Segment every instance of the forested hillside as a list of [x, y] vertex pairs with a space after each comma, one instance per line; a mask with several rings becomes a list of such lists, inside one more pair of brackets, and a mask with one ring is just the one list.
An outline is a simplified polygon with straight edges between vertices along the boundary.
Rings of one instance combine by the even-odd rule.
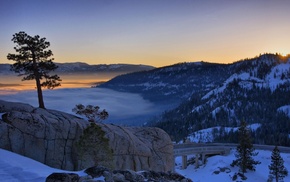
[[[266, 54], [255, 58], [240, 61], [226, 66], [231, 74], [227, 79], [224, 79], [222, 84], [206, 93], [202, 88], [200, 94], [194, 94], [186, 101], [180, 104], [180, 106], [172, 110], [165, 112], [158, 121], [154, 121], [150, 124], [161, 128], [170, 134], [173, 140], [178, 141], [185, 138], [194, 132], [202, 129], [220, 126], [220, 129], [213, 129], [212, 132], [215, 142], [237, 142], [237, 134], [233, 131], [226, 131], [224, 127], [237, 127], [243, 118], [249, 124], [258, 123], [261, 125], [252, 133], [255, 143], [264, 144], [290, 145], [290, 63], [289, 56], [284, 57], [276, 54]], [[211, 75], [216, 78], [218, 75]]]
[[135, 93], [141, 94], [144, 98], [158, 104], [175, 105], [180, 104], [184, 100], [188, 99], [192, 95], [198, 94], [199, 95], [204, 94], [209, 91], [213, 89], [222, 83], [231, 73], [228, 69], [228, 65], [202, 62], [198, 62], [194, 63], [179, 63], [174, 65], [158, 68], [152, 70], [133, 73], [126, 74], [116, 77], [109, 81], [99, 86], [100, 87], [113, 89], [119, 91]]

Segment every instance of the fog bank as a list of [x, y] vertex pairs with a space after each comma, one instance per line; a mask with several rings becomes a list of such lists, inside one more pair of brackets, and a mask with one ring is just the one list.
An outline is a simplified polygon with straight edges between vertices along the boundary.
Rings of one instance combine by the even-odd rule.
[[[109, 118], [104, 122], [109, 123], [131, 125], [139, 125], [143, 123], [146, 119], [158, 114], [162, 111], [162, 107], [159, 107], [148, 101], [143, 99], [140, 95], [136, 94], [118, 92], [113, 90], [101, 88], [63, 88], [65, 89], [47, 90], [43, 91], [45, 106], [48, 109], [52, 109], [61, 111], [73, 114], [72, 109], [77, 104], [81, 104], [88, 105], [86, 104], [97, 105], [102, 109], [106, 109], [109, 114]], [[0, 95], [0, 99], [2, 100], [27, 103], [35, 107], [38, 107], [38, 102], [36, 90], [20, 91], [4, 95]]]

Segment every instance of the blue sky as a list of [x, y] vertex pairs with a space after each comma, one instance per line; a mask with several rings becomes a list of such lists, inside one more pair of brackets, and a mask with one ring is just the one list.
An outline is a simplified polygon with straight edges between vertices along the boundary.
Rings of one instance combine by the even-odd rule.
[[0, 5], [0, 21], [1, 25], [0, 44], [0, 63], [9, 62], [6, 58], [7, 54], [14, 52], [11, 40], [13, 34], [23, 30], [30, 35], [39, 35], [46, 38], [51, 44], [50, 48], [54, 54], [55, 62], [74, 62], [79, 61], [94, 64], [129, 63], [134, 64], [148, 64], [156, 66], [161, 66], [188, 61], [198, 61], [202, 60], [211, 62], [228, 63], [267, 52], [286, 54], [290, 52], [290, 24], [289, 20], [290, 14], [290, 1], [284, 0], [245, 0], [241, 1], [235, 0], [139, 0], [60, 0], [1, 0]]

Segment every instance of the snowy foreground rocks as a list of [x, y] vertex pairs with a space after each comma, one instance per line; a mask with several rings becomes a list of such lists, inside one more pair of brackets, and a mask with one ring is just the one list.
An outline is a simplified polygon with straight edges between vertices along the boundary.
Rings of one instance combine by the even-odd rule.
[[46, 178], [46, 182], [61, 182], [59, 181], [66, 182], [89, 182], [87, 181], [96, 182], [142, 182], [146, 181], [157, 182], [192, 182], [192, 180], [185, 177], [179, 174], [172, 172], [165, 172], [145, 171], [147, 170], [137, 172], [130, 170], [115, 170], [111, 171], [108, 169], [104, 167], [100, 166], [94, 166], [96, 167], [92, 167], [85, 170], [86, 176], [79, 176], [78, 174], [72, 173], [54, 173], [50, 175]]
[[[33, 159], [52, 167], [67, 170], [82, 170], [94, 166], [101, 165], [97, 159], [104, 158], [110, 158], [109, 154], [103, 153], [99, 156], [93, 156], [101, 154], [97, 152], [89, 152], [82, 156], [76, 154], [78, 150], [77, 144], [85, 129], [89, 126], [88, 122], [76, 116], [58, 111], [35, 108], [27, 104], [8, 102], [0, 100], [0, 148], [8, 150]], [[174, 166], [173, 151], [173, 145], [167, 133], [160, 129], [156, 128], [134, 127], [123, 127], [107, 124], [98, 124], [104, 134], [104, 136], [108, 141], [108, 146], [112, 153], [112, 157], [110, 163], [113, 170], [130, 170], [139, 171], [143, 170], [164, 172], [172, 170]], [[99, 151], [102, 147], [95, 149], [87, 148], [86, 151]]]

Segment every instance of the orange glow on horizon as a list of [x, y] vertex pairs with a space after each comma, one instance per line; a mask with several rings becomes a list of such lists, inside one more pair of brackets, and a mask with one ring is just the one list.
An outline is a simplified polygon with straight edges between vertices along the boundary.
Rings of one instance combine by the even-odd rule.
[[[90, 74], [92, 75], [60, 75], [60, 76], [63, 81], [60, 82], [62, 85], [53, 89], [77, 88], [89, 88], [101, 82], [107, 81], [117, 75], [111, 75], [105, 74], [99, 77], [94, 74]], [[4, 76], [0, 77], [0, 95], [7, 95], [25, 91], [35, 91], [36, 93], [36, 88], [35, 81], [33, 80], [25, 81], [21, 81], [21, 77], [13, 76]], [[46, 88], [42, 88], [42, 90], [47, 90]]]

